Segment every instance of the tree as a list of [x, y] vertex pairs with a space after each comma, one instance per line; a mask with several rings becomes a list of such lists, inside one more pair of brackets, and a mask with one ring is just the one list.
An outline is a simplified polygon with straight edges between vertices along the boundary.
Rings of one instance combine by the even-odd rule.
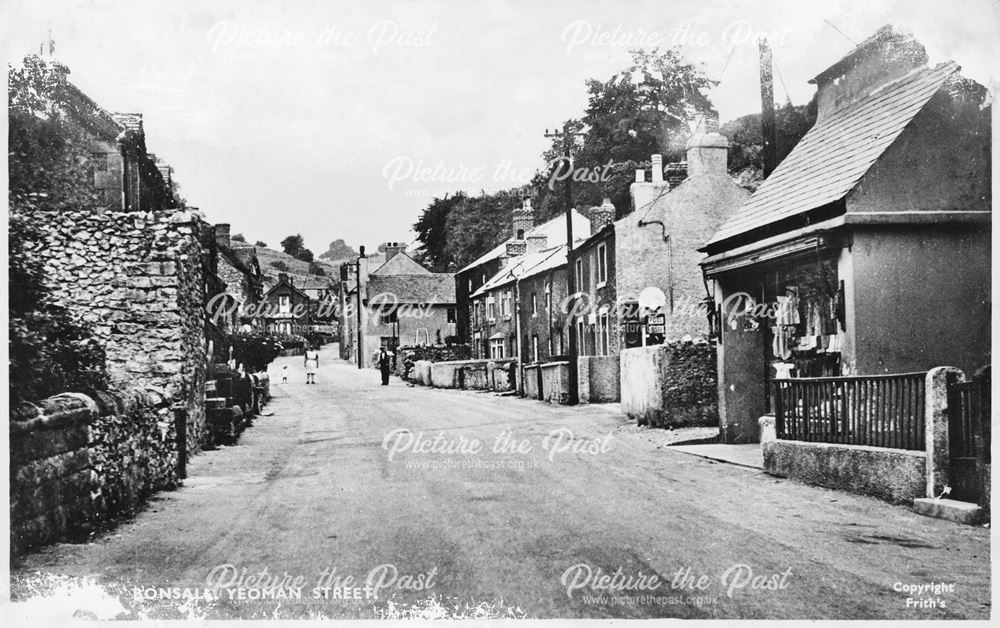
[[304, 249], [304, 238], [299, 234], [291, 235], [287, 237], [280, 242], [283, 251], [290, 256], [295, 257]]
[[247, 241], [245, 237], [242, 233], [237, 233], [231, 237], [231, 240], [237, 242], [241, 242], [246, 243]]
[[320, 255], [318, 259], [323, 259], [333, 261], [352, 259], [358, 257], [358, 252], [348, 245], [346, 243], [344, 239], [338, 239], [333, 241], [329, 245], [328, 250]]
[[30, 252], [47, 245], [37, 227], [39, 213], [68, 210], [96, 210], [96, 196], [89, 171], [89, 144], [87, 136], [61, 114], [62, 84], [52, 73], [52, 68], [29, 56], [23, 69], [9, 68], [8, 151], [9, 198], [8, 266], [9, 397], [12, 403], [37, 400], [62, 392], [90, 392], [107, 389], [108, 383], [105, 353], [87, 325], [79, 321], [53, 297], [41, 262]]
[[459, 202], [449, 214], [446, 223], [448, 234], [446, 252], [458, 267], [464, 266], [508, 238], [512, 235], [512, 210], [522, 205], [522, 200], [519, 195], [501, 194], [483, 194], [476, 197], [468, 197]]
[[276, 261], [270, 262], [270, 266], [282, 272], [289, 272], [290, 268], [285, 262], [280, 260]]
[[281, 241], [280, 245], [285, 253], [301, 261], [310, 262], [314, 262], [314, 256], [311, 250], [305, 248], [303, 237], [299, 234], [295, 234], [287, 237]]
[[435, 272], [445, 272], [453, 269], [454, 256], [448, 251], [448, 233], [447, 222], [452, 209], [465, 201], [466, 197], [462, 192], [452, 196], [446, 195], [442, 198], [434, 198], [431, 202], [423, 211], [420, 217], [413, 226], [420, 244], [419, 254], [425, 266]]
[[264, 242], [260, 240], [259, 240], [255, 242], [254, 246], [257, 247], [264, 248], [268, 248], [268, 245]]
[[[755, 190], [762, 181], [762, 152], [763, 148], [761, 120], [761, 114], [753, 113], [736, 119], [721, 126], [720, 132], [730, 140], [729, 163], [729, 172], [746, 187]], [[816, 102], [815, 97], [807, 105], [793, 106], [790, 101], [776, 111], [776, 152], [778, 163], [782, 161], [814, 124], [816, 117]]]

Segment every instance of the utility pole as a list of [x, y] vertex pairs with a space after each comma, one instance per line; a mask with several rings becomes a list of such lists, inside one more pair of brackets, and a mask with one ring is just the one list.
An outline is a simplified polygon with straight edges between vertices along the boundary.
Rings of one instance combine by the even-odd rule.
[[361, 312], [362, 304], [361, 291], [362, 287], [361, 264], [361, 260], [366, 258], [364, 244], [359, 247], [359, 254], [356, 264], [356, 280], [357, 302], [357, 310], [356, 314], [357, 324], [357, 349], [358, 369], [363, 369], [363, 337], [361, 324], [362, 322], [362, 316]]
[[764, 178], [768, 177], [777, 165], [776, 140], [776, 126], [773, 91], [772, 54], [767, 39], [762, 37], [759, 41], [760, 69], [760, 85], [762, 109], [761, 123], [762, 127], [763, 160], [762, 169]]
[[[564, 162], [568, 172], [564, 182], [566, 227], [567, 237], [567, 273], [569, 308], [569, 312], [575, 313], [575, 297], [577, 290], [574, 263], [572, 256], [573, 248], [573, 242], [572, 213], [574, 209], [572, 199], [572, 164], [571, 147], [574, 136], [586, 134], [581, 132], [571, 132], [569, 122], [564, 124], [562, 132], [555, 130], [551, 133], [546, 128], [545, 137], [549, 138], [562, 137], [564, 146]], [[576, 324], [575, 320], [569, 320], [569, 362], [568, 369], [569, 405], [575, 405], [579, 403], [578, 377], [578, 341], [576, 333]]]

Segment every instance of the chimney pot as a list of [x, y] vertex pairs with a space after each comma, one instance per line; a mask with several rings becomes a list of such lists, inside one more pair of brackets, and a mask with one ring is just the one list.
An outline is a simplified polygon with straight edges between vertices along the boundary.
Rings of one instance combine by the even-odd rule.
[[637, 169], [635, 172], [635, 183], [641, 183], [645, 182], [645, 172], [641, 169]]
[[387, 263], [390, 260], [395, 256], [400, 253], [404, 252], [405, 246], [397, 242], [387, 242], [385, 254]]
[[652, 157], [652, 183], [662, 183], [663, 181], [662, 154], [654, 154]]

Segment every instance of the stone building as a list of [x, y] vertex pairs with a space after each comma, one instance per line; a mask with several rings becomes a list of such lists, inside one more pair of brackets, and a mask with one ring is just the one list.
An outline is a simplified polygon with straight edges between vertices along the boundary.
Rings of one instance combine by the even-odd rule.
[[620, 349], [619, 318], [617, 303], [616, 275], [617, 271], [615, 252], [616, 244], [615, 225], [616, 209], [609, 199], [605, 199], [601, 206], [590, 208], [590, 237], [575, 246], [570, 258], [570, 265], [574, 272], [578, 296], [574, 303], [574, 323], [577, 327], [579, 355], [617, 355]]
[[253, 246], [235, 246], [230, 236], [230, 225], [222, 223], [214, 226], [215, 243], [218, 251], [217, 274], [225, 286], [225, 292], [229, 297], [223, 307], [220, 303], [220, 312], [229, 315], [213, 317], [213, 321], [224, 322], [227, 332], [239, 331], [248, 325], [253, 329], [259, 328], [261, 322], [255, 317], [243, 314], [248, 309], [252, 310], [263, 298], [263, 274]]
[[[526, 251], [528, 238], [544, 236], [551, 245], [566, 241], [566, 220], [563, 214], [540, 225], [535, 225], [535, 216], [530, 200], [526, 199], [523, 207], [515, 210], [512, 219], [512, 236], [457, 272], [455, 276], [455, 293], [457, 306], [456, 335], [461, 342], [471, 343], [473, 356], [487, 357], [490, 351], [487, 339], [481, 335], [477, 339], [470, 327], [474, 315], [471, 296], [500, 271], [512, 258]], [[574, 210], [572, 214], [573, 233], [576, 239], [589, 232], [589, 222], [586, 217]]]
[[814, 126], [752, 196], [705, 244], [703, 266], [713, 282], [721, 329], [719, 348], [719, 399], [723, 436], [730, 442], [758, 440], [758, 418], [770, 410], [771, 380], [776, 377], [859, 376], [923, 372], [940, 365], [955, 366], [970, 374], [990, 362], [991, 238], [990, 110], [984, 88], [962, 78], [952, 61], [930, 68], [923, 46], [909, 35], [886, 26], [811, 81], [817, 85], [818, 116]]
[[391, 241], [386, 248], [384, 263], [370, 272], [363, 290], [362, 332], [364, 336], [365, 352], [370, 355], [383, 346], [394, 349], [401, 346], [440, 345], [455, 334], [456, 310], [453, 275], [449, 273], [432, 273], [406, 254], [404, 245]]
[[278, 282], [263, 295], [261, 309], [263, 313], [261, 325], [265, 331], [276, 334], [291, 335], [300, 335], [306, 333], [311, 320], [310, 315], [311, 306], [309, 297], [301, 290], [294, 285], [294, 281], [285, 273], [279, 273]]
[[[669, 165], [664, 179], [660, 155], [653, 155], [652, 180], [647, 183], [644, 172], [637, 172], [637, 180], [630, 188], [634, 211], [613, 223], [615, 258], [629, 262], [616, 265], [615, 276], [619, 311], [627, 313], [638, 312], [638, 295], [649, 286], [659, 288], [665, 296], [663, 340], [668, 341], [686, 336], [707, 336], [709, 331], [707, 313], [703, 305], [707, 295], [700, 265], [703, 255], [699, 250], [729, 216], [735, 212], [751, 194], [727, 173], [728, 140], [717, 132], [717, 122], [710, 119], [701, 123], [687, 143], [686, 163]], [[623, 348], [642, 345], [642, 337], [630, 331], [628, 339], [622, 326], [618, 328]]]

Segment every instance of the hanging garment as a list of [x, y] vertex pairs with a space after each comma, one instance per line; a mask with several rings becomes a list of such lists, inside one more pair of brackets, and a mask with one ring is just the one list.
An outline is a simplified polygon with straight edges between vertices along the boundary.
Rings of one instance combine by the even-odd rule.
[[794, 364], [785, 362], [777, 362], [772, 365], [775, 370], [775, 379], [787, 379], [792, 377], [791, 371], [795, 366]]

